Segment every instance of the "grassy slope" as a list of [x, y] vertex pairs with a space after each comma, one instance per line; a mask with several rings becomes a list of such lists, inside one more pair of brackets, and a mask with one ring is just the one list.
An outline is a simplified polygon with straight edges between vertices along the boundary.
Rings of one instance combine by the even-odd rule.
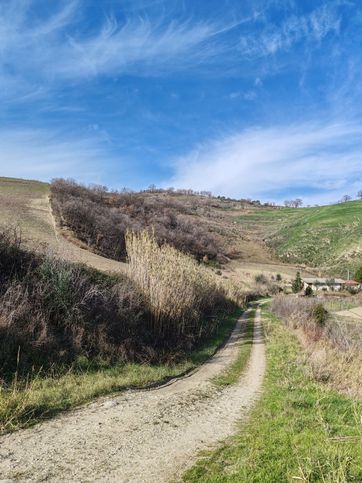
[[47, 210], [47, 197], [49, 194], [49, 185], [45, 183], [34, 181], [0, 177], [0, 224], [10, 224], [20, 227], [25, 238], [33, 239], [37, 241], [47, 241], [53, 237], [52, 227], [48, 220], [49, 214]]
[[284, 261], [303, 263], [318, 267], [328, 268], [331, 272], [345, 274], [345, 268], [353, 268], [359, 265], [362, 259], [362, 201], [355, 201], [336, 205], [297, 209], [288, 208], [279, 210], [266, 209], [254, 210], [240, 217], [239, 220], [246, 230], [250, 230], [257, 237], [265, 239], [268, 246]]
[[250, 420], [234, 439], [226, 443], [215, 451], [205, 455], [184, 477], [185, 482], [234, 482], [263, 483], [276, 482], [280, 483], [294, 481], [337, 483], [362, 481], [362, 431], [361, 422], [362, 404], [342, 396], [307, 378], [304, 368], [306, 363], [301, 353], [301, 349], [295, 338], [273, 316], [262, 314], [268, 318], [267, 329], [267, 355], [268, 367], [266, 376], [264, 393], [254, 410]]
[[235, 324], [235, 318], [239, 316], [240, 312], [227, 318], [220, 325], [218, 331], [196, 350], [188, 354], [179, 362], [172, 365], [165, 364], [161, 365], [122, 364], [112, 366], [106, 365], [94, 367], [79, 363], [73, 370], [69, 370], [64, 374], [58, 374], [53, 377], [37, 376], [26, 387], [23, 383], [15, 384], [6, 389], [0, 387], [0, 433], [14, 430], [32, 425], [43, 419], [48, 418], [59, 412], [85, 403], [97, 397], [102, 396], [132, 387], [144, 387], [162, 382], [170, 378], [179, 376], [203, 363], [214, 354], [216, 350], [230, 334]]

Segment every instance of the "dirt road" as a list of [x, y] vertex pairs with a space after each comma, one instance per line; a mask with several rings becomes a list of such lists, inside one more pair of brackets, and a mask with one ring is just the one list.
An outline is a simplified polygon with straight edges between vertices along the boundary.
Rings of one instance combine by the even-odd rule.
[[236, 358], [242, 341], [241, 330], [245, 320], [240, 319], [228, 342], [212, 359], [193, 374], [157, 389], [148, 391], [131, 391], [115, 397], [104, 399], [41, 424], [34, 428], [3, 436], [0, 440], [0, 477], [11, 481], [94, 482], [168, 482], [179, 476], [193, 461], [199, 450], [205, 449], [235, 433], [237, 422], [246, 417], [261, 389], [265, 367], [265, 358], [259, 309], [255, 319], [254, 342], [248, 367], [236, 385], [221, 389], [212, 382], [213, 378], [231, 364]]
[[362, 320], [362, 306], [358, 306], [360, 307], [357, 307], [347, 310], [336, 312], [335, 315], [339, 316], [352, 318]]

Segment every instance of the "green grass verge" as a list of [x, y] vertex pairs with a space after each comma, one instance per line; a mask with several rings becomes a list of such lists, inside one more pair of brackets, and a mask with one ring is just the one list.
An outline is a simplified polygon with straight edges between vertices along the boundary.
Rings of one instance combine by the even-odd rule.
[[211, 482], [280, 483], [298, 481], [305, 482], [346, 483], [362, 481], [362, 427], [361, 423], [362, 403], [343, 396], [308, 378], [305, 369], [307, 363], [297, 340], [274, 318], [264, 311], [267, 339], [267, 359], [268, 365], [263, 396], [257, 404], [248, 423], [242, 427], [238, 435], [213, 452], [205, 454], [202, 458], [184, 477], [184, 482]]
[[234, 314], [226, 317], [220, 324], [218, 330], [194, 351], [184, 355], [180, 362], [173, 364], [148, 365], [144, 364], [122, 364], [110, 366], [105, 365], [91, 366], [78, 367], [65, 373], [51, 377], [37, 376], [27, 385], [21, 382], [6, 389], [0, 387], [0, 432], [6, 432], [33, 425], [43, 419], [48, 418], [60, 412], [83, 404], [97, 397], [124, 390], [131, 387], [146, 387], [152, 384], [162, 383], [170, 378], [179, 376], [193, 369], [210, 358], [230, 334], [235, 325], [235, 319], [240, 316], [241, 310]]
[[250, 357], [253, 341], [254, 319], [256, 310], [254, 309], [247, 314], [246, 325], [245, 330], [243, 334], [243, 339], [240, 348], [238, 356], [235, 362], [232, 364], [224, 371], [213, 380], [216, 385], [222, 387], [234, 384], [237, 382], [248, 361]]

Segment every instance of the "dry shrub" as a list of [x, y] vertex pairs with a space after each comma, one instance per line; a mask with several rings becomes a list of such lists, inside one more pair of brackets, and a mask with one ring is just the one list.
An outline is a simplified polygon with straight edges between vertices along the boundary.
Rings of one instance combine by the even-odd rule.
[[146, 321], [149, 317], [143, 298], [133, 283], [126, 277], [111, 278], [79, 265], [74, 265], [50, 256], [40, 256], [23, 249], [17, 230], [3, 229], [0, 233], [0, 367], [2, 374], [10, 375], [16, 370], [23, 373], [43, 367], [48, 368], [54, 364], [61, 365], [70, 365], [81, 355], [88, 359], [103, 358], [129, 361], [133, 357], [141, 359], [149, 352], [147, 348], [152, 342], [152, 334], [148, 333]]
[[128, 232], [126, 239], [130, 276], [137, 284], [146, 299], [153, 317], [153, 331], [162, 337], [178, 337], [186, 335], [199, 338], [206, 332], [210, 332], [214, 322], [210, 319], [220, 310], [225, 310], [240, 301], [241, 294], [230, 286], [226, 287], [213, 272], [190, 257], [180, 252], [168, 245], [159, 246], [154, 237], [147, 232], [137, 233]]
[[343, 350], [339, 349], [326, 339], [321, 339], [313, 344], [306, 344], [307, 357], [308, 357], [310, 375], [317, 380], [328, 383], [352, 397], [362, 397], [362, 355], [360, 351], [355, 349]]
[[58, 222], [61, 227], [70, 229], [81, 241], [100, 254], [116, 260], [122, 260], [126, 259], [125, 238], [125, 233], [129, 230], [138, 232], [146, 229], [154, 233], [155, 237], [160, 245], [166, 243], [171, 245], [183, 252], [188, 253], [200, 260], [206, 255], [210, 259], [215, 258], [221, 251], [219, 242], [216, 235], [210, 232], [209, 227], [198, 219], [194, 220], [194, 211], [169, 196], [147, 197], [142, 193], [118, 192], [109, 193], [105, 187], [99, 186], [85, 187], [71, 180], [57, 179], [52, 182], [51, 188], [52, 198], [52, 206]]

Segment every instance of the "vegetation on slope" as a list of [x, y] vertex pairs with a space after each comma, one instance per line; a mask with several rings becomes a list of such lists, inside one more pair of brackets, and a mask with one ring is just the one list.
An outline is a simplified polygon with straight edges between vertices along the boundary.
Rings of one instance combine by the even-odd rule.
[[[25, 373], [31, 368], [48, 367], [54, 364], [70, 364], [80, 356], [127, 362], [136, 360], [150, 362], [159, 361], [162, 354], [191, 347], [217, 328], [217, 314], [232, 309], [243, 300], [236, 291], [232, 293], [224, 288], [218, 277], [189, 257], [170, 247], [161, 247], [146, 233], [129, 237], [131, 261], [129, 276], [110, 277], [81, 266], [71, 264], [52, 257], [37, 255], [22, 248], [20, 239], [16, 231], [5, 230], [0, 233], [0, 326], [1, 338], [0, 365], [3, 374], [11, 374], [16, 369], [18, 373]], [[147, 286], [139, 281], [147, 276]]]
[[227, 442], [217, 450], [207, 454], [185, 475], [184, 481], [201, 483], [212, 482], [252, 482], [256, 483], [275, 482], [286, 483], [291, 481], [347, 483], [358, 482], [362, 480], [361, 422], [362, 406], [359, 401], [355, 401], [337, 393], [310, 377], [308, 361], [296, 339], [274, 316], [263, 311], [267, 341], [267, 370], [264, 393], [252, 413], [250, 420], [233, 440]]
[[51, 257], [37, 254], [23, 248], [17, 232], [6, 229], [0, 232], [0, 425], [6, 429], [28, 424], [44, 416], [129, 384], [144, 384], [177, 374], [192, 367], [212, 352], [230, 327], [230, 321], [225, 325], [220, 325], [223, 317], [245, 301], [245, 297], [236, 290], [222, 285], [222, 280], [195, 260], [166, 245], [159, 247], [153, 237], [144, 232], [128, 236], [128, 245], [131, 262], [128, 276], [110, 276]]
[[40, 215], [38, 202], [43, 199], [49, 194], [49, 185], [42, 182], [0, 177], [0, 223], [3, 224], [17, 223], [22, 230], [23, 234], [29, 237], [33, 237], [36, 233], [40, 233], [44, 242], [49, 236], [49, 228]]
[[104, 187], [99, 186], [87, 187], [78, 184], [73, 181], [60, 179], [53, 181], [51, 188], [53, 209], [60, 225], [71, 230], [76, 236], [80, 240], [100, 254], [116, 260], [125, 260], [126, 252], [125, 235], [128, 230], [139, 232], [145, 229], [153, 233], [159, 244], [167, 243], [181, 251], [192, 255], [199, 259], [206, 256], [211, 259], [216, 257], [220, 251], [219, 240], [200, 219], [194, 219], [194, 210], [190, 207], [177, 200], [171, 195], [167, 196], [147, 197], [142, 193], [124, 192], [110, 192]]
[[310, 266], [327, 268], [333, 274], [342, 274], [346, 276], [346, 268], [356, 270], [361, 263], [362, 255], [362, 201], [354, 201], [335, 205], [294, 209], [290, 208], [253, 210], [239, 218], [245, 230], [250, 231], [259, 239], [263, 239], [276, 255], [284, 261], [294, 263], [304, 263]]
[[[272, 311], [285, 322], [288, 327], [296, 331], [308, 356], [310, 371], [315, 379], [324, 382], [333, 387], [354, 397], [362, 397], [362, 333], [360, 321], [351, 319], [339, 319], [328, 311], [325, 307], [336, 306], [336, 301], [323, 303], [320, 299], [308, 298], [298, 298], [279, 295], [273, 300]], [[351, 298], [350, 303], [355, 299]]]

